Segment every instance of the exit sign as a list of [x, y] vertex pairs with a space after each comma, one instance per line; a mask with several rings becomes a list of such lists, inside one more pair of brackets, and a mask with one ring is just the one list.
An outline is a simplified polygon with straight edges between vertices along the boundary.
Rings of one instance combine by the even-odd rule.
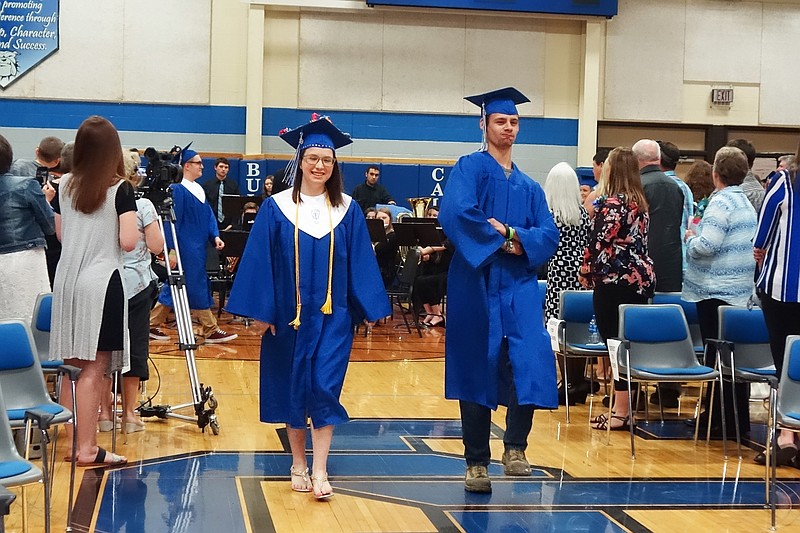
[[732, 87], [725, 87], [723, 88], [713, 88], [711, 92], [711, 100], [712, 104], [717, 105], [729, 106], [732, 104], [734, 96], [734, 91]]

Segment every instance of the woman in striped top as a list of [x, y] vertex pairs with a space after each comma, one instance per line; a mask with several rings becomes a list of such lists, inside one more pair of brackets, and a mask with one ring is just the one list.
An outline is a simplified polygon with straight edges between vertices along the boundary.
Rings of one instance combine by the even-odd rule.
[[[782, 170], [771, 183], [764, 200], [754, 244], [755, 256], [760, 268], [756, 283], [770, 339], [771, 350], [777, 371], [777, 376], [781, 375], [785, 345], [787, 335], [800, 334], [800, 195], [796, 186], [798, 166], [795, 162], [789, 169]], [[785, 464], [793, 458], [800, 446], [794, 433], [782, 431], [778, 439], [779, 450], [777, 456], [779, 464]], [[763, 453], [756, 456], [756, 462], [764, 462]]]

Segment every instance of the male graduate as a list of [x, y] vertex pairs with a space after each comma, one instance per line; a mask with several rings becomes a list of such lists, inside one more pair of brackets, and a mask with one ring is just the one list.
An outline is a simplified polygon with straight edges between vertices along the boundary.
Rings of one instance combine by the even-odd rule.
[[[222, 250], [225, 244], [220, 237], [216, 219], [202, 187], [196, 181], [202, 175], [203, 165], [199, 154], [187, 146], [177, 156], [177, 162], [182, 168], [182, 183], [170, 185], [176, 222], [175, 228], [184, 272], [189, 306], [195, 313], [201, 324], [203, 341], [208, 344], [228, 342], [237, 338], [238, 334], [231, 334], [219, 328], [215, 317], [211, 309], [213, 302], [210, 292], [208, 276], [205, 269], [207, 243], [213, 244], [217, 250]], [[171, 287], [165, 283], [158, 297], [158, 302], [151, 312], [150, 319], [150, 338], [163, 341], [169, 340], [167, 333], [161, 328], [173, 306]], [[166, 241], [169, 252], [168, 260], [173, 268], [177, 265], [175, 247], [168, 222], [165, 231]]]
[[511, 154], [519, 128], [519, 117], [515, 105], [530, 101], [513, 87], [465, 98], [482, 109], [480, 125], [485, 135], [481, 151], [461, 157], [451, 172], [445, 191], [439, 221], [455, 248], [448, 275], [448, 334], [446, 340], [445, 396], [449, 399], [459, 399], [466, 463], [465, 490], [473, 492], [491, 492], [491, 484], [487, 468], [491, 458], [489, 443], [491, 412], [499, 405], [507, 406], [503, 461], [505, 475], [528, 476], [532, 471], [524, 454], [535, 408], [557, 408], [555, 361], [543, 323], [536, 271], [557, 249], [558, 233], [540, 186], [513, 164]]

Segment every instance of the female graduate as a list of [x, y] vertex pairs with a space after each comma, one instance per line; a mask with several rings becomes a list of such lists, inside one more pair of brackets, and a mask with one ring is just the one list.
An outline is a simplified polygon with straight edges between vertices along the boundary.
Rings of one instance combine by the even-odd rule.
[[[353, 142], [326, 118], [322, 117], [280, 136], [298, 150], [285, 175], [294, 186], [265, 200], [254, 223], [232, 290], [227, 310], [232, 313], [257, 319], [267, 324], [261, 347], [260, 384], [260, 420], [266, 423], [286, 423], [293, 460], [290, 472], [292, 491], [312, 492], [317, 499], [329, 498], [333, 493], [327, 477], [327, 460], [334, 425], [348, 421], [348, 415], [339, 401], [352, 344], [354, 324], [363, 321], [370, 323], [391, 313], [361, 208], [342, 192], [343, 185], [335, 150]], [[307, 421], [310, 416], [313, 452], [312, 473], [309, 479], [305, 448]]]

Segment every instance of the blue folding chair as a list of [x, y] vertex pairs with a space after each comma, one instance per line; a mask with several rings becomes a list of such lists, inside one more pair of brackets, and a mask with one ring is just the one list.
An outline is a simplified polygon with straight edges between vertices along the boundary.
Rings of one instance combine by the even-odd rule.
[[[55, 454], [58, 431], [58, 425], [72, 421], [76, 403], [75, 392], [75, 383], [81, 370], [63, 364], [57, 371], [68, 375], [72, 386], [73, 412], [67, 409], [52, 400], [48, 393], [43, 373], [38, 358], [32, 333], [28, 325], [19, 320], [0, 320], [0, 387], [6, 398], [4, 411], [12, 429], [26, 429], [25, 450], [29, 447], [30, 426], [26, 418], [26, 412], [34, 411], [47, 416], [48, 425], [54, 425], [53, 450], [49, 459], [52, 467], [46, 470], [50, 472], [55, 465]], [[72, 482], [75, 464], [73, 459], [71, 476], [70, 505], [72, 494]], [[44, 440], [48, 439], [44, 428], [39, 424]], [[47, 457], [43, 455], [43, 462], [49, 461]], [[73, 450], [75, 436], [73, 431]]]
[[[777, 377], [769, 342], [769, 335], [762, 311], [758, 308], [748, 309], [744, 307], [728, 306], [719, 306], [718, 311], [718, 339], [708, 339], [709, 344], [717, 347], [716, 369], [720, 371], [719, 387], [720, 405], [724, 405], [724, 381], [731, 382], [738, 456], [742, 457], [738, 407], [735, 383], [767, 383], [773, 388], [777, 386]], [[725, 410], [722, 408], [723, 451], [727, 459], [727, 436]]]
[[675, 304], [680, 305], [684, 313], [690, 332], [695, 352], [700, 357], [704, 352], [704, 344], [700, 330], [699, 321], [695, 302], [689, 302], [682, 299], [682, 293], [678, 292], [656, 292], [652, 299], [652, 304]]
[[[44, 480], [43, 472], [30, 462], [21, 457], [15, 445], [4, 399], [3, 393], [0, 392], [0, 486], [7, 487], [22, 487], [21, 497], [22, 503], [22, 517], [23, 531], [27, 531], [27, 504], [25, 486], [33, 483], [37, 483]], [[47, 496], [47, 486], [45, 486], [46, 501], [45, 510], [45, 522], [49, 527], [49, 500]]]
[[[547, 284], [546, 280], [538, 280], [538, 285], [539, 295], [541, 302], [541, 306], [544, 311], [546, 302], [546, 294]], [[544, 318], [544, 313], [543, 316]]]
[[[559, 318], [560, 322], [558, 336], [559, 351], [555, 354], [566, 359], [573, 358], [582, 358], [589, 361], [593, 376], [593, 361], [595, 357], [602, 357], [607, 355], [605, 343], [590, 343], [589, 324], [594, 315], [593, 298], [593, 290], [566, 290], [561, 293], [559, 301]], [[562, 376], [565, 391], [566, 417], [566, 422], [570, 424], [569, 394], [566, 377]]]
[[[631, 419], [629, 424], [632, 459], [635, 457], [634, 433], [635, 415], [632, 404], [632, 383], [661, 382], [698, 383], [702, 386], [695, 411], [699, 413], [699, 406], [705, 384], [718, 378], [719, 372], [712, 368], [700, 365], [696, 357], [688, 325], [681, 306], [676, 304], [624, 304], [619, 307], [619, 338], [622, 343], [622, 356], [618, 358], [619, 377], [628, 381], [628, 393], [629, 411]], [[699, 417], [696, 418], [694, 439], [696, 443], [699, 432]]]
[[[776, 472], [777, 468], [775, 451], [777, 447], [777, 430], [785, 430], [795, 432], [800, 432], [800, 335], [793, 335], [787, 337], [784, 355], [783, 367], [774, 401], [771, 402], [771, 410], [770, 417], [772, 421], [768, 441], [772, 452], [768, 454], [771, 466], [771, 474], [768, 478], [768, 490], [771, 512], [771, 524], [774, 531], [777, 500], [776, 487]], [[792, 502], [792, 496], [788, 496], [787, 503], [791, 508]]]
[[51, 324], [52, 304], [52, 293], [40, 293], [37, 298], [32, 318], [31, 328], [40, 365], [45, 374], [57, 374], [59, 366], [63, 365], [63, 360], [49, 361], [49, 355]]

